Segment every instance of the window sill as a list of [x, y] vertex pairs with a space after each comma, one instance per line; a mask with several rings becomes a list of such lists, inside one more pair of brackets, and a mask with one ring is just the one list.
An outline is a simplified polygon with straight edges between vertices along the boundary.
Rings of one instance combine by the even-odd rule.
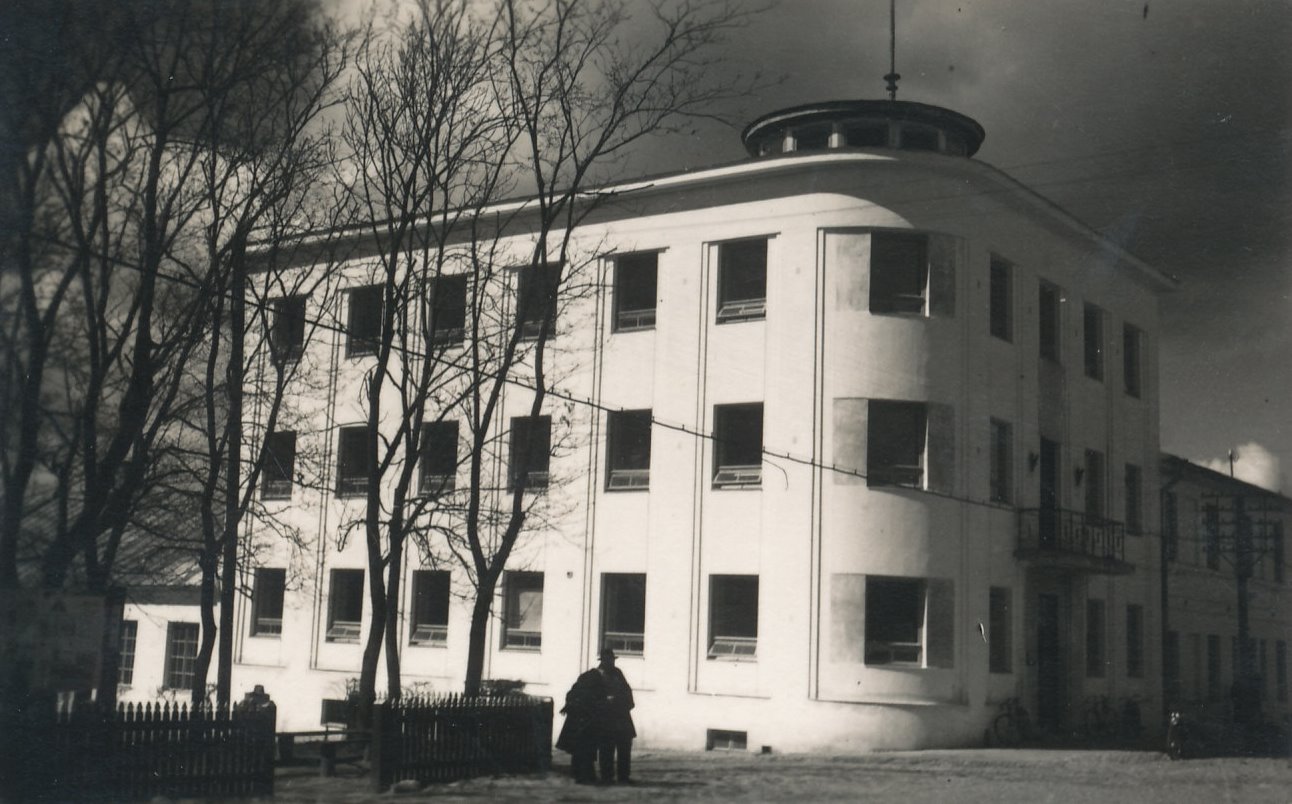
[[360, 642], [359, 638], [335, 638], [329, 637], [324, 640], [331, 644], [343, 644], [356, 645]]
[[541, 646], [504, 645], [500, 649], [500, 651], [536, 654], [541, 653]]
[[447, 640], [410, 640], [409, 645], [411, 647], [431, 648], [440, 649], [445, 649], [448, 647]]
[[707, 655], [705, 660], [709, 661], [729, 663], [757, 663], [759, 657], [755, 656], [721, 655]]

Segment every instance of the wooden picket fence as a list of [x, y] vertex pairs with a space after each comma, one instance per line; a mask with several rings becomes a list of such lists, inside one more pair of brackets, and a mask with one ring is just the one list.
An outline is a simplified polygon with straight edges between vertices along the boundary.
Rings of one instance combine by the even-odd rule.
[[536, 772], [550, 769], [553, 710], [552, 699], [520, 695], [469, 698], [461, 694], [436, 697], [411, 696], [378, 704], [374, 709], [371, 755], [372, 777], [378, 792], [401, 780], [415, 780], [421, 783], [444, 782], [484, 775]]
[[273, 794], [275, 710], [272, 705], [258, 709], [166, 704], [123, 704], [108, 713], [92, 707], [27, 719], [28, 735], [21, 748], [25, 754], [21, 799], [57, 801], [98, 799], [111, 801], [148, 799], [159, 796], [171, 798], [264, 796]]

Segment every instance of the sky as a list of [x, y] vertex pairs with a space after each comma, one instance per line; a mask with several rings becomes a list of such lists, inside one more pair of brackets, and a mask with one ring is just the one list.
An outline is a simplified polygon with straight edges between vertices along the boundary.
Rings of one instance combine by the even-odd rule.
[[[981, 122], [988, 135], [977, 156], [1024, 182], [1144, 260], [1181, 279], [1181, 287], [1163, 298], [1160, 355], [1161, 449], [1228, 474], [1231, 449], [1237, 477], [1292, 494], [1292, 73], [1292, 3], [1285, 0], [1093, 0], [1037, 3], [1033, 0], [897, 0], [897, 70], [902, 76], [898, 98], [949, 107]], [[676, 137], [646, 150], [651, 173], [740, 160], [739, 128], [757, 116], [782, 107], [821, 100], [882, 97], [889, 58], [888, 0], [782, 0], [731, 37], [726, 60], [733, 71], [760, 71], [777, 78], [741, 102], [736, 128], [702, 125], [680, 147]]]

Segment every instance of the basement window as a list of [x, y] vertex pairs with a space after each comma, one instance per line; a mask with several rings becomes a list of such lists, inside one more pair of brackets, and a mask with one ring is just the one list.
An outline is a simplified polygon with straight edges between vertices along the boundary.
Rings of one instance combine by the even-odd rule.
[[706, 750], [720, 750], [743, 751], [747, 750], [747, 732], [730, 730], [708, 729], [706, 733]]
[[766, 283], [768, 242], [767, 237], [722, 243], [718, 245], [718, 295], [717, 324], [763, 319], [766, 313]]

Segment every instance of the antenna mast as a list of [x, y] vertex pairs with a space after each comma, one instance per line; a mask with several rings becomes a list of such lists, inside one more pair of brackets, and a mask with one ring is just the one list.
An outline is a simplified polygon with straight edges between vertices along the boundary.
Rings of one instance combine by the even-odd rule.
[[896, 40], [895, 29], [895, 0], [890, 0], [890, 72], [883, 77], [887, 84], [887, 89], [890, 100], [895, 100], [897, 92], [897, 82], [902, 77], [896, 72], [895, 57], [895, 44]]

